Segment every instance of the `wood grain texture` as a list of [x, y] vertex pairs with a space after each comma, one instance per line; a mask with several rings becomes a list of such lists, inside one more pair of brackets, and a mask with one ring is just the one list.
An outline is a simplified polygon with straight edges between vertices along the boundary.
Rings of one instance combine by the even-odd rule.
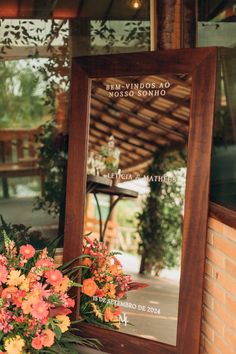
[[222, 223], [231, 227], [236, 228], [236, 210], [229, 209], [222, 205], [211, 202], [210, 204], [209, 215]]
[[81, 331], [81, 336], [91, 337], [96, 336], [103, 346], [101, 349], [107, 353], [112, 354], [130, 354], [134, 353], [157, 354], [172, 354], [176, 353], [176, 347], [162, 343], [158, 343], [154, 341], [122, 333], [112, 330], [99, 328], [99, 327], [83, 323], [80, 323], [78, 327]]
[[90, 78], [95, 78], [114, 77], [143, 75], [179, 73], [191, 73], [199, 63], [215, 49], [213, 48], [193, 48], [190, 54], [189, 49], [170, 50], [166, 51], [120, 54], [112, 55], [112, 59], [110, 55], [101, 55], [76, 58], [76, 62], [84, 69]]
[[216, 48], [201, 48], [202, 49], [167, 50], [169, 51], [136, 54], [75, 58], [73, 63], [72, 112], [70, 128], [69, 163], [67, 181], [66, 227], [65, 242], [65, 260], [71, 259], [80, 254], [83, 229], [86, 179], [86, 164], [88, 137], [90, 93], [89, 86], [90, 79], [96, 77], [115, 77], [137, 75], [186, 73], [191, 74], [193, 80], [188, 152], [188, 166], [187, 185], [185, 205], [186, 206], [183, 231], [182, 269], [180, 291], [177, 342], [177, 346], [172, 346], [142, 338], [121, 333], [117, 331], [111, 331], [83, 324], [83, 335], [98, 337], [104, 345], [105, 351], [112, 353], [134, 353], [142, 350], [146, 353], [169, 354], [198, 354], [200, 343], [200, 329], [202, 305], [203, 281], [205, 258], [205, 249], [208, 209], [210, 164], [215, 91], [217, 52]]
[[[73, 74], [72, 81], [72, 90], [71, 101], [72, 107], [71, 118], [69, 124], [69, 154], [67, 174], [66, 203], [65, 222], [64, 245], [64, 252], [63, 261], [66, 262], [69, 260], [73, 259], [82, 253], [82, 241], [84, 225], [85, 195], [86, 197], [86, 177], [88, 141], [89, 121], [89, 106], [87, 100], [90, 87], [89, 81], [85, 72], [77, 65], [73, 62], [72, 70]], [[75, 313], [77, 313], [79, 306], [79, 300], [75, 309]]]
[[200, 332], [202, 309], [203, 286], [207, 229], [209, 190], [210, 170], [212, 138], [216, 80], [217, 60], [217, 51], [211, 54], [196, 68], [193, 73], [192, 100], [191, 105], [191, 116], [189, 132], [187, 175], [185, 212], [183, 230], [183, 242], [179, 308], [177, 342], [178, 354], [198, 354], [199, 350]]

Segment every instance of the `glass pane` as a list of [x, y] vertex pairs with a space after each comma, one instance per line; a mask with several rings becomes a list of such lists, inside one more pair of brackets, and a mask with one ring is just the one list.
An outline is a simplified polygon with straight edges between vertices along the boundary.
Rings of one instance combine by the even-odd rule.
[[184, 216], [184, 202], [185, 190], [188, 128], [191, 92], [191, 77], [185, 73], [175, 75], [145, 76], [98, 79], [92, 81], [90, 116], [89, 152], [87, 172], [87, 193], [85, 227], [85, 233], [90, 235], [84, 239], [84, 253], [88, 255], [83, 264], [91, 266], [83, 271], [83, 284], [81, 300], [81, 315], [87, 321], [126, 333], [175, 345], [176, 341], [182, 232], [182, 224]]
[[219, 77], [217, 96], [217, 106], [215, 114], [215, 121], [213, 147], [212, 162], [211, 187], [211, 201], [222, 204], [226, 207], [236, 209], [236, 162], [235, 158], [236, 150], [236, 107], [235, 103], [236, 87], [236, 61], [235, 50], [221, 50], [221, 65]]
[[[20, 225], [15, 227], [22, 231], [22, 227], [31, 227], [30, 232], [31, 242], [39, 248], [44, 246], [59, 236], [63, 236], [64, 213], [65, 183], [67, 152], [67, 111], [69, 80], [69, 51], [64, 49], [68, 39], [68, 22], [39, 20], [1, 20], [0, 33], [2, 61], [0, 63], [1, 80], [0, 87], [0, 105], [1, 109], [0, 128], [0, 212], [5, 222]], [[63, 241], [59, 239], [57, 244], [61, 246]]]

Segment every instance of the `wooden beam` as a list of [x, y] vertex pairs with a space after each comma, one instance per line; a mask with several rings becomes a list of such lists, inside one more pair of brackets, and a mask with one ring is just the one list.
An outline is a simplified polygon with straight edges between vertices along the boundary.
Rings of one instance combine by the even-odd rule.
[[158, 49], [172, 49], [173, 47], [174, 30], [175, 16], [175, 12], [176, 0], [158, 0], [157, 3], [158, 28], [158, 41], [157, 43]]
[[167, 132], [170, 133], [174, 134], [181, 137], [182, 138], [186, 138], [187, 136], [185, 133], [181, 132], [176, 128], [172, 129], [164, 124], [165, 123], [158, 123], [151, 118], [138, 114], [120, 107], [119, 108], [114, 105], [115, 102], [105, 100], [97, 97], [96, 95], [92, 94], [91, 97], [102, 102], [114, 110], [128, 115], [129, 116], [131, 116], [142, 122], [147, 123]]
[[147, 151], [151, 153], [155, 152], [149, 148], [145, 147], [146, 146], [141, 146], [137, 144], [133, 143], [128, 140], [124, 138], [119, 137], [115, 134], [114, 129], [109, 128], [111, 129], [108, 131], [107, 131], [101, 128], [99, 128], [94, 124], [90, 124], [90, 130], [92, 129], [104, 134], [104, 133], [109, 135], [113, 135], [115, 138], [116, 139], [123, 142], [124, 143], [139, 149], [142, 150]]
[[182, 43], [181, 47], [184, 48], [194, 48], [196, 45], [196, 39], [197, 33], [196, 35], [197, 27], [197, 1], [195, 0], [182, 0], [182, 31]]
[[47, 19], [47, 18], [51, 17], [53, 11], [58, 1], [59, 0], [36, 0], [35, 2], [34, 0], [33, 17], [38, 18], [43, 18]]
[[[159, 109], [150, 105], [146, 102], [144, 101], [140, 101], [133, 97], [128, 97], [127, 100], [155, 114], [155, 113], [159, 115], [163, 118], [166, 118], [185, 125], [188, 125], [188, 121], [179, 117], [175, 117], [172, 113], [166, 112]], [[102, 84], [98, 84], [98, 87], [102, 88], [104, 91], [105, 92], [106, 92], [104, 87]], [[162, 99], [165, 99], [165, 96], [163, 96]], [[189, 105], [188, 108], [190, 108]]]
[[[150, 137], [149, 139], [145, 139], [137, 135], [141, 132], [143, 132], [143, 127], [140, 127], [134, 131], [130, 132], [124, 129], [123, 129], [118, 125], [114, 126], [107, 122], [102, 120], [101, 116], [91, 115], [92, 118], [95, 123], [97, 122], [111, 129], [113, 129], [120, 133], [121, 133], [128, 137], [132, 139], [138, 140], [144, 144], [145, 144], [156, 147], [161, 145], [159, 145], [159, 144], [150, 140]], [[155, 140], [157, 140], [158, 136], [157, 134]]]
[[[123, 118], [121, 121], [121, 123], [123, 123], [135, 129], [140, 130], [140, 128], [144, 131], [150, 127], [150, 124], [147, 124], [147, 123], [141, 127], [137, 124], [133, 123], [126, 119], [124, 122]], [[106, 108], [103, 107], [101, 112], [100, 108], [99, 111], [101, 113], [107, 114], [108, 117], [111, 117], [117, 120], [117, 116], [111, 112]], [[161, 139], [167, 141], [168, 143], [172, 140], [169, 138], [164, 134], [158, 134], [158, 135]], [[157, 137], [157, 133], [156, 133], [149, 131], [148, 132], [150, 138], [155, 140]], [[90, 106], [98, 111], [98, 108], [93, 104]], [[121, 115], [122, 118], [124, 117], [125, 119], [126, 117], [125, 115]]]

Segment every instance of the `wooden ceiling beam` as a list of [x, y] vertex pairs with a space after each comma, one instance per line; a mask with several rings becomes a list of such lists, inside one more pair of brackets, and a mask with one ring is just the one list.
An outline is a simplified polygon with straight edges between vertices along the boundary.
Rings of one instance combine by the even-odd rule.
[[142, 122], [147, 123], [156, 127], [169, 133], [174, 134], [182, 138], [187, 138], [187, 134], [182, 132], [181, 132], [176, 128], [171, 129], [170, 127], [165, 125], [164, 123], [160, 123], [155, 121], [151, 118], [143, 115], [138, 114], [120, 107], [116, 107], [112, 101], [108, 101], [105, 99], [98, 98], [96, 95], [92, 94], [92, 98], [93, 98], [102, 103], [106, 105], [112, 109], [120, 113], [123, 113], [129, 116], [131, 116]]
[[[137, 130], [137, 131], [141, 131], [139, 130], [142, 129], [142, 132], [146, 130], [151, 125], [146, 123], [145, 125], [141, 126], [129, 121], [129, 120], [126, 119], [125, 121], [122, 119], [121, 123], [125, 124]], [[162, 134], [155, 133], [150, 131], [148, 131], [148, 134], [151, 139], [156, 140], [158, 135], [162, 140], [164, 140], [169, 143], [171, 140], [166, 135]], [[91, 107], [95, 109], [101, 113], [105, 113], [108, 117], [111, 117], [117, 120], [117, 116], [116, 115], [111, 113], [108, 109], [104, 108], [103, 109], [102, 111], [96, 107], [97, 106], [92, 104]], [[125, 118], [124, 114], [123, 116], [122, 114], [121, 116]], [[133, 132], [134, 134], [136, 133], [134, 132]]]
[[35, 0], [34, 3], [33, 12], [33, 16], [36, 18], [50, 18], [56, 5], [58, 1], [59, 0]]
[[[115, 129], [118, 132], [122, 134], [126, 134], [124, 135], [129, 137], [129, 138], [137, 140], [143, 143], [144, 144], [148, 144], [146, 145], [157, 147], [161, 145], [157, 143], [147, 139], [142, 138], [137, 135], [138, 133], [143, 131], [142, 127], [140, 127], [139, 131], [134, 132], [130, 132], [126, 130], [121, 128], [117, 125], [117, 126], [112, 125], [109, 123], [102, 120], [101, 116], [90, 115], [96, 124], [97, 122], [111, 129]], [[158, 134], [156, 137], [156, 140], [158, 140]]]
[[[148, 104], [150, 102], [146, 102], [140, 101], [133, 97], [128, 97], [127, 100], [135, 104], [136, 106], [137, 104], [139, 108], [141, 107], [151, 112], [152, 113], [157, 114], [161, 116], [161, 118], [166, 118], [182, 124], [187, 125], [189, 124], [187, 120], [175, 116], [171, 113], [163, 111], [155, 107]], [[104, 86], [101, 84], [99, 84], [99, 87], [105, 91], [103, 92], [106, 92]], [[161, 97], [159, 98], [165, 99], [165, 96]]]
[[[141, 146], [137, 144], [130, 142], [130, 141], [123, 138], [117, 136], [111, 128], [109, 131], [107, 131], [97, 127], [95, 124], [90, 124], [90, 130], [92, 129], [104, 134], [113, 135], [115, 138], [116, 139], [131, 146], [132, 146], [141, 150], [147, 151], [151, 153], [155, 152], [149, 148], [145, 147], [146, 146]], [[141, 156], [143, 155], [138, 154]]]

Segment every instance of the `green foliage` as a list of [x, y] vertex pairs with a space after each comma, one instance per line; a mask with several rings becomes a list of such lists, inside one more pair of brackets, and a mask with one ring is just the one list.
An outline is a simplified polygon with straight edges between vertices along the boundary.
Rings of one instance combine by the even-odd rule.
[[1, 78], [0, 85], [0, 110], [1, 114], [0, 119], [0, 128], [10, 128], [14, 127], [29, 128], [37, 125], [42, 122], [42, 118], [48, 114], [48, 110], [44, 103], [44, 96], [42, 92], [40, 92], [40, 84], [42, 81], [42, 75], [38, 74], [29, 67], [22, 66], [20, 62], [6, 62], [0, 61], [0, 74]]
[[[5, 232], [11, 240], [13, 240], [16, 244], [19, 247], [26, 244], [30, 244], [37, 250], [41, 250], [46, 247], [47, 247], [49, 251], [53, 256], [55, 248], [58, 246], [59, 238], [53, 241], [43, 238], [40, 231], [32, 230], [31, 227], [28, 227], [22, 224], [17, 224], [7, 223], [0, 214], [0, 235]], [[4, 249], [4, 242], [3, 238], [0, 238], [0, 253], [2, 253]]]
[[173, 267], [179, 264], [180, 257], [181, 235], [181, 229], [182, 219], [181, 214], [183, 206], [183, 189], [180, 182], [178, 183], [179, 175], [177, 178], [177, 169], [185, 166], [185, 162], [184, 153], [179, 152], [167, 153], [158, 151], [155, 155], [153, 162], [148, 171], [147, 175], [155, 175], [162, 176], [171, 170], [172, 176], [176, 175], [177, 183], [168, 183], [149, 182], [150, 192], [144, 204], [142, 212], [137, 215], [139, 220], [138, 229], [142, 241], [140, 247], [140, 251], [142, 258], [140, 273], [153, 273], [157, 275], [163, 267]]
[[136, 46], [137, 47], [145, 47], [149, 48], [150, 44], [150, 24], [146, 25], [141, 21], [132, 21], [134, 22], [130, 22], [126, 23], [126, 27], [124, 32], [125, 32], [121, 39], [125, 45], [129, 45], [132, 44]]
[[57, 126], [55, 121], [49, 121], [42, 126], [41, 127], [41, 133], [37, 136], [37, 141], [39, 144], [38, 154], [40, 167], [45, 171], [44, 188], [44, 193], [42, 197], [37, 197], [34, 205], [34, 209], [37, 210], [43, 209], [53, 216], [59, 215], [64, 204], [64, 194], [63, 185], [67, 159], [67, 146], [66, 137], [62, 133], [58, 133]]
[[[108, 21], [92, 21], [90, 25], [91, 29], [91, 48], [93, 53], [98, 53], [100, 48], [104, 48], [106, 53], [112, 53], [118, 50], [119, 47], [130, 47], [146, 49], [147, 50], [150, 46], [150, 24], [145, 21], [112, 21], [106, 20]], [[123, 50], [119, 50], [121, 52]]]

